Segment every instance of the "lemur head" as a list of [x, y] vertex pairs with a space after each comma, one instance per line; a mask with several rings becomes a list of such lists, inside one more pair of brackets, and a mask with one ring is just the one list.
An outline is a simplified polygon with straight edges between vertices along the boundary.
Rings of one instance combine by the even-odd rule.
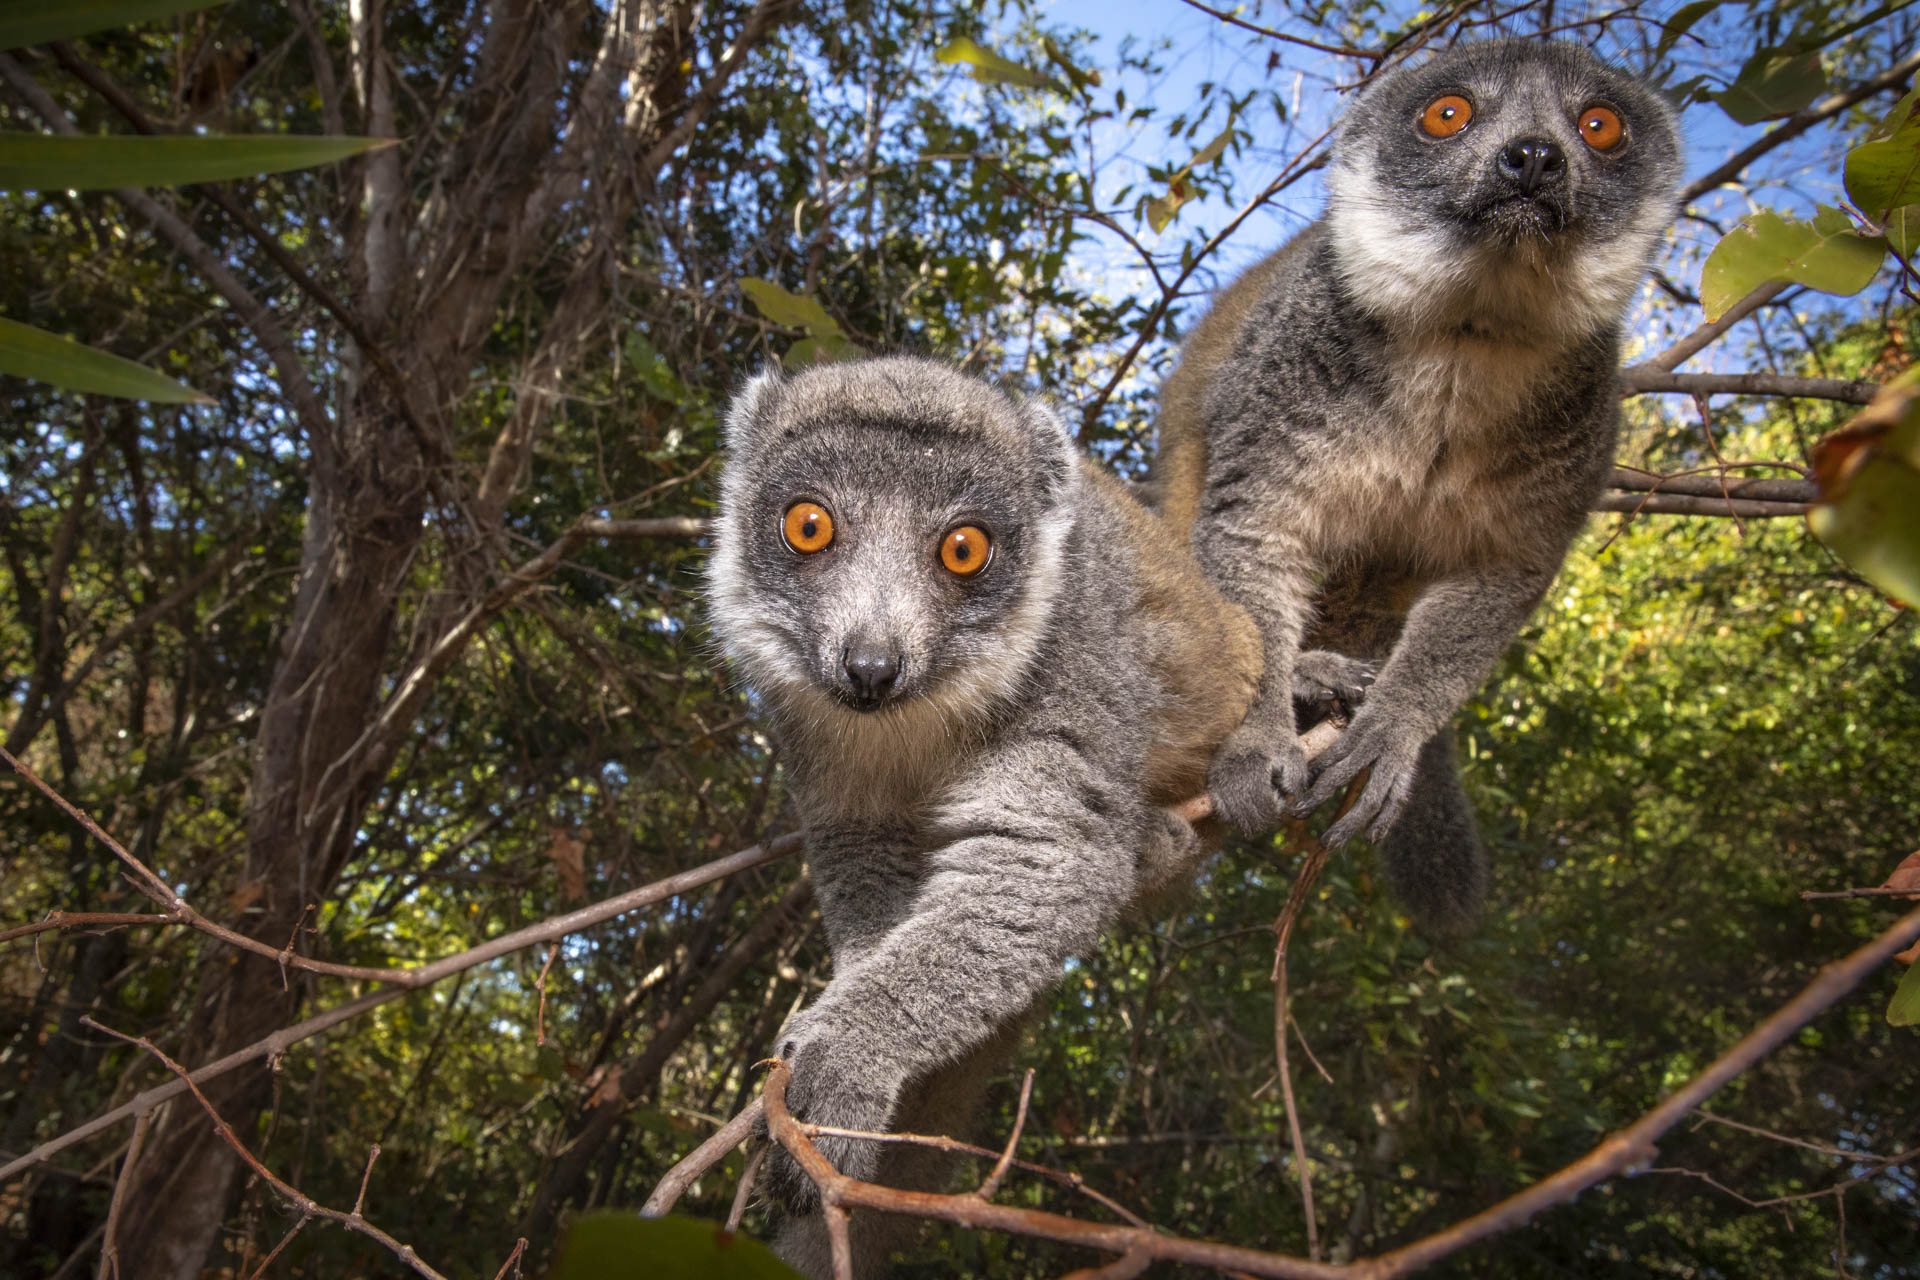
[[1457, 46], [1417, 66], [1399, 68], [1361, 94], [1338, 126], [1329, 176], [1329, 215], [1337, 253], [1357, 299], [1390, 319], [1490, 326], [1560, 335], [1617, 326], [1673, 213], [1680, 154], [1671, 111], [1657, 94], [1574, 43], [1504, 39]]
[[813, 367], [789, 379], [762, 372], [737, 395], [725, 422], [727, 457], [709, 577], [712, 622], [721, 645], [754, 688], [783, 709], [832, 721], [931, 714], [951, 730], [1018, 692], [1032, 665], [1050, 612], [1078, 474], [1075, 452], [1062, 424], [1040, 404], [1017, 404], [1002, 392], [928, 360], [891, 358]]

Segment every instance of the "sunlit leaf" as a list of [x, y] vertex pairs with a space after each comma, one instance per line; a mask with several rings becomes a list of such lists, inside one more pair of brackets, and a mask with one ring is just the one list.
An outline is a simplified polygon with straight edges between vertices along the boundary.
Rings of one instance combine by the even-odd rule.
[[1920, 368], [1883, 387], [1870, 404], [1845, 425], [1820, 440], [1812, 453], [1821, 500], [1808, 514], [1809, 527], [1866, 579], [1902, 601], [1920, 602]]
[[1233, 123], [1230, 119], [1227, 128], [1209, 142], [1184, 166], [1171, 177], [1166, 194], [1148, 199], [1146, 213], [1150, 225], [1155, 232], [1161, 232], [1171, 223], [1180, 208], [1197, 197], [1199, 193], [1190, 180], [1190, 175], [1197, 168], [1217, 161], [1231, 141], [1234, 131]]
[[1055, 80], [1025, 65], [1013, 62], [965, 37], [958, 37], [939, 49], [934, 56], [941, 63], [964, 63], [969, 65], [974, 79], [985, 83], [1006, 83], [1032, 88], [1061, 88]]
[[1877, 217], [1893, 208], [1920, 203], [1920, 120], [1907, 124], [1890, 137], [1858, 146], [1847, 155], [1844, 168], [1846, 189], [1855, 205], [1870, 216]]
[[646, 1219], [635, 1214], [603, 1211], [575, 1217], [559, 1246], [557, 1259], [548, 1273], [549, 1280], [796, 1280], [799, 1275], [773, 1255], [765, 1245], [741, 1233], [730, 1233], [713, 1223], [682, 1217]]
[[208, 396], [137, 363], [12, 320], [0, 318], [0, 372], [39, 381], [70, 390], [164, 403], [212, 403]]
[[1723, 0], [1695, 0], [1679, 9], [1661, 25], [1662, 35], [1656, 47], [1655, 59], [1664, 57], [1679, 40], [1701, 19], [1720, 6]]
[[1889, 1023], [1898, 1026], [1920, 1025], [1920, 963], [1908, 967], [1902, 978], [1888, 1007], [1886, 1016]]
[[1821, 205], [1812, 223], [1786, 218], [1770, 210], [1757, 211], [1721, 240], [1703, 268], [1701, 290], [1702, 308], [1711, 322], [1759, 285], [1773, 281], [1788, 281], [1837, 295], [1851, 295], [1866, 287], [1885, 258], [1884, 244], [1876, 237], [1860, 236], [1845, 212]]
[[126, 187], [168, 186], [287, 171], [333, 162], [372, 149], [392, 145], [394, 140], [358, 137], [278, 135], [244, 136], [72, 136], [0, 132], [0, 190], [83, 190]]
[[769, 281], [750, 277], [741, 279], [740, 286], [763, 316], [772, 322], [791, 328], [803, 329], [813, 333], [839, 332], [839, 326], [813, 297], [794, 294]]
[[1090, 87], [1099, 87], [1102, 83], [1101, 73], [1097, 70], [1087, 71], [1074, 64], [1051, 37], [1043, 37], [1042, 47], [1050, 62], [1066, 76], [1075, 88], [1084, 90]]
[[1888, 244], [1902, 257], [1911, 260], [1920, 248], [1920, 203], [1888, 210], [1883, 225]]
[[1826, 78], [1818, 51], [1786, 53], [1776, 49], [1762, 49], [1751, 58], [1728, 88], [1713, 96], [1730, 117], [1742, 124], [1753, 124], [1794, 113], [1812, 103], [1826, 88]]
[[0, 49], [10, 49], [68, 39], [92, 32], [149, 22], [226, 2], [222, 0], [67, 0], [63, 3], [22, 3], [17, 0], [0, 11]]

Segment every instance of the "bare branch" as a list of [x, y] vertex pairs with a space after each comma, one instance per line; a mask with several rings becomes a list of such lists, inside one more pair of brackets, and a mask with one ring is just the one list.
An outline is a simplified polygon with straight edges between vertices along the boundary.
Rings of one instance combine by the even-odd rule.
[[667, 1214], [691, 1185], [752, 1135], [763, 1114], [764, 1100], [756, 1097], [734, 1117], [671, 1168], [655, 1187], [640, 1210], [642, 1216], [657, 1217]]
[[[1920, 936], [1920, 909], [1914, 910], [1870, 942], [1827, 966], [1796, 996], [1634, 1124], [1608, 1137], [1580, 1160], [1472, 1218], [1390, 1253], [1340, 1266], [1260, 1251], [1165, 1235], [1148, 1228], [1092, 1223], [1039, 1211], [1010, 1208], [967, 1194], [946, 1195], [898, 1190], [856, 1180], [834, 1169], [810, 1142], [809, 1126], [796, 1123], [784, 1105], [789, 1065], [774, 1060], [761, 1096], [769, 1130], [815, 1183], [830, 1215], [857, 1207], [1051, 1239], [1123, 1256], [1137, 1251], [1152, 1258], [1288, 1280], [1380, 1280], [1407, 1275], [1470, 1244], [1517, 1227], [1541, 1211], [1574, 1198], [1585, 1189], [1629, 1169], [1650, 1165], [1656, 1140], [1730, 1080], [1741, 1074], [1852, 990], [1863, 979]], [[1912, 1158], [1905, 1151], [1892, 1159]]]
[[1033, 1068], [1029, 1068], [1024, 1076], [1018, 1102], [1016, 1116], [1010, 1135], [1001, 1155], [988, 1176], [973, 1194], [983, 1199], [991, 1199], [997, 1192], [1013, 1159], [1027, 1116], [1034, 1076]]
[[1736, 374], [1675, 373], [1642, 365], [1624, 368], [1620, 374], [1623, 393], [1628, 396], [1659, 393], [1756, 395], [1823, 399], [1854, 404], [1867, 404], [1879, 389], [1878, 384], [1868, 381], [1781, 375], [1763, 372]]
[[1789, 288], [1788, 282], [1773, 282], [1760, 286], [1731, 307], [1715, 321], [1704, 323], [1664, 352], [1642, 363], [1622, 371], [1623, 380], [1633, 378], [1647, 372], [1671, 373], [1683, 362], [1722, 336], [1735, 324]]
[[213, 1105], [198, 1088], [187, 1071], [144, 1037], [129, 1036], [83, 1015], [81, 1022], [114, 1038], [144, 1049], [172, 1072], [194, 1096], [210, 1118], [221, 1138], [259, 1178], [270, 1186], [304, 1217], [317, 1217], [335, 1222], [384, 1246], [405, 1265], [428, 1280], [447, 1280], [418, 1256], [410, 1245], [405, 1245], [361, 1216], [359, 1203], [351, 1213], [332, 1209], [319, 1204], [275, 1175], [245, 1146]]
[[1736, 180], [1749, 164], [1823, 121], [1839, 114], [1855, 104], [1879, 92], [1903, 88], [1920, 67], [1920, 52], [1914, 52], [1888, 70], [1846, 91], [1831, 96], [1801, 111], [1732, 156], [1720, 166], [1685, 186], [1679, 194], [1679, 203], [1683, 206], [1712, 190]]
[[1658, 494], [1649, 494], [1637, 497], [1630, 494], [1605, 494], [1597, 501], [1593, 509], [1599, 512], [1613, 512], [1629, 514], [1664, 514], [1755, 519], [1795, 517], [1804, 515], [1811, 505], [1807, 503], [1772, 502]]

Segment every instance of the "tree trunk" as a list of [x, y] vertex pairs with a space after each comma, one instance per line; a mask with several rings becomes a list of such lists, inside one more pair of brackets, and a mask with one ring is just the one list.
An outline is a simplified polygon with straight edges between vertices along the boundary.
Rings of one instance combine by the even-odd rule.
[[[593, 49], [583, 45], [597, 7], [586, 0], [494, 0], [465, 100], [446, 114], [463, 125], [432, 163], [435, 181], [417, 186], [418, 158], [393, 147], [356, 162], [344, 267], [357, 323], [401, 378], [385, 376], [375, 352], [357, 349], [344, 372], [338, 419], [309, 432], [309, 502], [296, 597], [260, 719], [250, 784], [242, 919], [234, 926], [274, 947], [306, 952], [305, 932], [336, 884], [362, 822], [425, 696], [408, 681], [381, 715], [382, 683], [396, 674], [396, 625], [408, 572], [423, 549], [429, 496], [461, 517], [446, 551], [460, 566], [452, 589], [407, 628], [430, 645], [489, 587], [500, 529], [557, 394], [608, 313], [614, 262], [636, 202], [779, 12], [779, 4], [757, 3], [708, 81], [689, 94], [682, 65], [696, 8], [692, 0], [613, 0]], [[192, 1099], [178, 1099], [149, 1135], [121, 1214], [119, 1266], [128, 1280], [191, 1280], [202, 1272], [229, 1208], [241, 1166]], [[585, 221], [583, 251], [516, 386], [519, 399], [472, 481], [452, 460], [453, 420], [506, 291], [566, 225]], [[292, 1021], [308, 983], [268, 958], [214, 948], [203, 962], [181, 1058], [202, 1063], [256, 1042]], [[437, 132], [397, 118], [378, 0], [352, 0], [349, 75], [364, 132], [384, 137]], [[250, 1146], [271, 1096], [272, 1071], [249, 1067], [208, 1084], [207, 1100]]]

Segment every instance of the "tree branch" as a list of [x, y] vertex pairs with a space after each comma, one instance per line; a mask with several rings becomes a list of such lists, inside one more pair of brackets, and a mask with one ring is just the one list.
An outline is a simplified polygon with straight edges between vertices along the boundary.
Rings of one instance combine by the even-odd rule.
[[1801, 111], [1735, 154], [1713, 170], [1683, 187], [1678, 195], [1682, 207], [1712, 190], [1734, 181], [1749, 164], [1823, 121], [1839, 114], [1855, 104], [1877, 93], [1904, 87], [1920, 67], [1920, 52], [1914, 52], [1888, 70], [1846, 91], [1831, 96]]
[[1781, 375], [1763, 372], [1738, 374], [1676, 373], [1642, 364], [1621, 369], [1620, 378], [1623, 393], [1628, 396], [1659, 393], [1756, 395], [1823, 399], [1862, 405], [1868, 403], [1880, 387], [1871, 381]]

